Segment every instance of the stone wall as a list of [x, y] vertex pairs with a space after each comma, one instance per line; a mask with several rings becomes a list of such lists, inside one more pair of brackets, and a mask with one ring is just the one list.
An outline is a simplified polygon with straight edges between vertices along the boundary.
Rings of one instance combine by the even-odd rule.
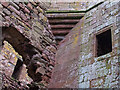
[[[119, 46], [119, 34], [120, 36], [119, 27], [119, 19], [119, 11], [118, 7], [119, 3], [115, 2], [105, 1], [105, 2], [87, 12], [77, 25], [71, 31], [61, 43], [56, 53], [56, 64], [49, 87], [56, 88], [64, 88], [68, 87], [76, 88], [74, 87], [81, 88], [118, 88], [119, 72], [118, 73], [119, 62], [118, 60], [120, 55]], [[111, 29], [112, 45], [112, 52], [110, 52], [104, 55], [98, 57], [94, 54], [96, 54], [97, 47], [96, 49], [96, 35], [103, 32], [108, 29]], [[105, 42], [107, 41], [103, 41], [103, 43]]]
[[58, 12], [62, 11], [60, 12], [65, 11], [75, 11], [73, 12], [78, 11], [82, 11], [80, 12], [85, 11], [100, 3], [106, 0], [63, 0], [65, 1], [59, 0], [50, 0], [52, 1], [48, 0], [49, 1], [44, 0], [43, 2], [46, 2], [47, 10], [48, 12], [52, 11], [50, 12], [55, 12], [58, 11]]
[[[45, 7], [40, 7], [44, 4], [42, 4], [39, 2], [0, 2], [0, 15], [1, 19], [0, 22], [2, 29], [2, 37], [3, 35], [2, 41], [8, 41], [13, 47], [18, 54], [22, 56], [23, 62], [26, 66], [28, 75], [34, 80], [32, 81], [39, 83], [38, 86], [42, 85], [47, 86], [48, 82], [49, 84], [49, 79], [51, 76], [52, 70], [54, 66], [55, 61], [54, 58], [56, 50], [56, 45], [53, 34], [51, 33], [50, 29], [51, 29], [47, 18], [45, 14]], [[1, 63], [5, 61], [2, 58]]]
[[[118, 2], [114, 2], [106, 1], [104, 3], [93, 9], [85, 14], [84, 19], [84, 28], [81, 32], [82, 34], [80, 35], [81, 39], [80, 49], [79, 66], [79, 88], [95, 88], [93, 87], [100, 88], [118, 88], [119, 73], [118, 70], [119, 65], [118, 56], [120, 55], [119, 48], [119, 36], [120, 34], [119, 29], [117, 24], [117, 20], [119, 11], [118, 7], [119, 3]], [[112, 52], [110, 52], [104, 55], [97, 57], [95, 54], [97, 48], [95, 48], [96, 44], [95, 38], [96, 40], [96, 34], [104, 32], [107, 29], [111, 29], [112, 43]], [[105, 40], [103, 43], [106, 42]]]
[[87, 2], [83, 1], [73, 1], [75, 0], [71, 1], [73, 0], [69, 1], [61, 1], [57, 0], [59, 1], [55, 0], [57, 1], [46, 2], [49, 4], [47, 4], [49, 8], [48, 7], [48, 12], [49, 10], [52, 11], [56, 11], [69, 10], [81, 11], [85, 11], [87, 7]]
[[[120, 36], [119, 27], [120, 22], [118, 5], [120, 5], [120, 2], [105, 1], [105, 2], [98, 6], [85, 13], [84, 17], [80, 21], [71, 31], [60, 44], [56, 53], [56, 48], [54, 37], [50, 30], [51, 30], [50, 26], [46, 17], [45, 11], [46, 9], [45, 5], [37, 2], [0, 2], [0, 20], [1, 20], [0, 24], [2, 28], [2, 37], [3, 35], [2, 41], [8, 41], [19, 55], [21, 55], [23, 60], [23, 64], [26, 65], [28, 77], [29, 76], [32, 78], [33, 82], [27, 86], [30, 90], [37, 89], [41, 87], [45, 87], [49, 84], [48, 88], [114, 88], [118, 87], [119, 81], [118, 83], [119, 77], [119, 71], [118, 73], [120, 51], [119, 48], [119, 34]], [[96, 39], [96, 35], [103, 32], [107, 30], [107, 29], [111, 29], [112, 43], [112, 50], [113, 51], [101, 56], [96, 56], [97, 46]], [[5, 83], [4, 88], [12, 88], [12, 84], [13, 80], [7, 76], [3, 74], [6, 79], [4, 79], [4, 83]], [[4, 53], [0, 54], [0, 63], [5, 67], [3, 63], [5, 62]], [[14, 86], [17, 87], [23, 88], [19, 81], [18, 83], [14, 83]], [[70, 7], [66, 10], [77, 10]], [[54, 63], [56, 59], [56, 65], [53, 72]], [[8, 86], [5, 82], [9, 82]], [[64, 10], [63, 7], [59, 9]], [[14, 69], [10, 66], [12, 71]], [[6, 73], [1, 71], [0, 71], [0, 73]], [[60, 8], [58, 6], [57, 10]], [[55, 58], [55, 53], [57, 54]], [[10, 77], [12, 73], [11, 70]], [[3, 51], [5, 50], [3, 47]], [[66, 5], [70, 6], [69, 4]], [[51, 82], [50, 80], [51, 77]]]
[[[20, 59], [22, 60], [22, 58], [14, 49], [7, 41], [2, 42], [4, 43], [4, 45], [1, 51], [0, 60], [0, 65], [2, 69], [2, 73], [3, 71], [6, 75], [11, 77], [12, 76], [15, 69], [16, 63], [17, 65], [17, 60]], [[19, 81], [21, 81], [27, 84], [29, 83], [29, 85], [31, 81], [32, 81], [30, 77], [29, 77], [27, 73], [26, 66], [24, 63], [21, 69], [21, 74], [19, 76]]]
[[56, 63], [53, 73], [50, 85], [48, 86], [51, 88], [78, 88], [78, 63], [80, 48], [79, 43], [80, 45], [80, 39], [82, 39], [78, 36], [82, 33], [81, 32], [83, 20], [81, 20], [70, 32], [60, 44], [58, 47], [59, 47], [57, 52], [56, 53]]

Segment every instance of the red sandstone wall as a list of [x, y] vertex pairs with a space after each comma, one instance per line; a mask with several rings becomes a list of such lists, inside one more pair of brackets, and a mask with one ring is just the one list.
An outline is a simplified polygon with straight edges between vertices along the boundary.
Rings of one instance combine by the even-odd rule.
[[[28, 75], [32, 78], [34, 82], [40, 83], [38, 86], [42, 85], [46, 87], [49, 82], [49, 78], [51, 77], [52, 70], [54, 66], [55, 60], [54, 60], [56, 48], [56, 45], [53, 34], [52, 34], [50, 29], [51, 29], [46, 16], [45, 11], [46, 9], [44, 4], [40, 2], [28, 2], [30, 1], [22, 2], [7, 2], [3, 1], [1, 2], [0, 3], [0, 25], [2, 28], [2, 34], [3, 38], [2, 39], [7, 41], [14, 47], [15, 51], [19, 53], [22, 56], [23, 62], [26, 66], [28, 70], [27, 71]], [[2, 64], [5, 60], [0, 58]], [[4, 64], [3, 67], [5, 68]], [[10, 61], [9, 58], [8, 61]], [[13, 70], [13, 68], [10, 69]], [[6, 72], [1, 72], [4, 73]], [[24, 72], [23, 75], [24, 77]], [[10, 74], [9, 76], [11, 76]]]
[[80, 36], [83, 23], [84, 22], [82, 18], [80, 21], [65, 38], [60, 44], [58, 48], [58, 51], [56, 53], [56, 63], [55, 68], [53, 72], [52, 78], [49, 86], [51, 88], [68, 88], [66, 87], [73, 88], [77, 88], [78, 86], [78, 61], [80, 49], [80, 39], [82, 39], [78, 36]]

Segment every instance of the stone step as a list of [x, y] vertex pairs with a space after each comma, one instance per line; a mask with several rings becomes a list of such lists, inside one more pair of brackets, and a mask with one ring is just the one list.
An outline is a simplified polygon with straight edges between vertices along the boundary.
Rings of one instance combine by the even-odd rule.
[[65, 34], [69, 33], [70, 30], [68, 29], [69, 30], [65, 29], [60, 29], [62, 30], [52, 30], [52, 31], [54, 35], [58, 34], [56, 35], [61, 34]]
[[71, 29], [76, 25], [51, 25], [52, 30], [55, 29]]
[[60, 18], [58, 19], [65, 18], [72, 18], [76, 19], [74, 18], [78, 19], [79, 17], [79, 19], [83, 17], [81, 16], [84, 16], [84, 13], [52, 13], [54, 14], [49, 14], [45, 15], [49, 18], [47, 19], [51, 19], [55, 18], [53, 19], [58, 18], [56, 19]]
[[70, 31], [80, 20], [84, 14], [85, 13], [49, 13], [48, 12], [47, 17], [51, 26], [51, 30], [53, 34], [55, 37], [57, 44], [59, 44], [61, 40], [65, 39], [64, 38]]
[[49, 19], [49, 23], [52, 25], [55, 24], [74, 24], [78, 23], [80, 19], [59, 19], [61, 20], [57, 19], [52, 19], [50, 21]]
[[55, 39], [62, 40], [64, 39], [64, 36], [55, 36]]

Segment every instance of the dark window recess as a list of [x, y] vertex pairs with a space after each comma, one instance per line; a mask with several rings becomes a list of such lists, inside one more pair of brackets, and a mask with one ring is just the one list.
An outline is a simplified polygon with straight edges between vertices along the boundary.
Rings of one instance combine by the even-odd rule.
[[97, 46], [97, 57], [103, 55], [108, 54], [106, 53], [112, 52], [112, 43], [111, 30], [110, 29], [98, 35], [96, 35], [97, 42], [96, 40], [97, 44], [96, 42]]
[[23, 63], [19, 58], [17, 61], [17, 63], [13, 72], [12, 77], [15, 79], [19, 79], [20, 74], [21, 74]]

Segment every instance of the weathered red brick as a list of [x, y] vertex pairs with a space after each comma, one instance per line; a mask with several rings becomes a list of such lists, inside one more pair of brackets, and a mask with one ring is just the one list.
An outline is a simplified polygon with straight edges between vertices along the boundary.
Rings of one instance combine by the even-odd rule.
[[52, 72], [51, 74], [51, 72], [47, 72], [46, 75], [49, 77], [51, 77]]
[[33, 2], [29, 2], [33, 5], [36, 6], [37, 4], [36, 3], [32, 1]]
[[2, 5], [6, 7], [9, 5], [9, 2], [1, 2]]
[[24, 20], [25, 20], [26, 22], [27, 18], [23, 12], [21, 10], [20, 12], [20, 17]]
[[23, 10], [25, 7], [25, 5], [23, 3], [19, 3], [19, 5]]
[[24, 10], [25, 12], [30, 13], [30, 12], [25, 6]]
[[10, 15], [11, 13], [9, 10], [4, 8], [3, 11], [5, 14]]
[[33, 9], [34, 13], [38, 14], [38, 10], [37, 12], [36, 8]]
[[11, 6], [8, 6], [9, 9], [19, 15], [20, 15], [20, 13], [17, 9], [10, 5]]
[[50, 61], [49, 65], [55, 66], [55, 62], [54, 61]]
[[43, 76], [45, 73], [45, 68], [41, 67], [39, 67], [38, 69], [37, 67], [36, 73], [41, 73]]
[[10, 5], [14, 6], [17, 10], [19, 10], [19, 6], [13, 2], [10, 2]]
[[47, 61], [51, 61], [48, 59], [48, 56], [46, 54], [42, 53], [42, 57]]
[[44, 75], [46, 76], [42, 76], [42, 80], [46, 81], [48, 83], [50, 81], [48, 76]]
[[10, 21], [10, 17], [8, 16], [7, 16], [4, 18], [8, 21]]
[[28, 2], [27, 7], [30, 8], [32, 11], [33, 7], [30, 2], [29, 4]]

